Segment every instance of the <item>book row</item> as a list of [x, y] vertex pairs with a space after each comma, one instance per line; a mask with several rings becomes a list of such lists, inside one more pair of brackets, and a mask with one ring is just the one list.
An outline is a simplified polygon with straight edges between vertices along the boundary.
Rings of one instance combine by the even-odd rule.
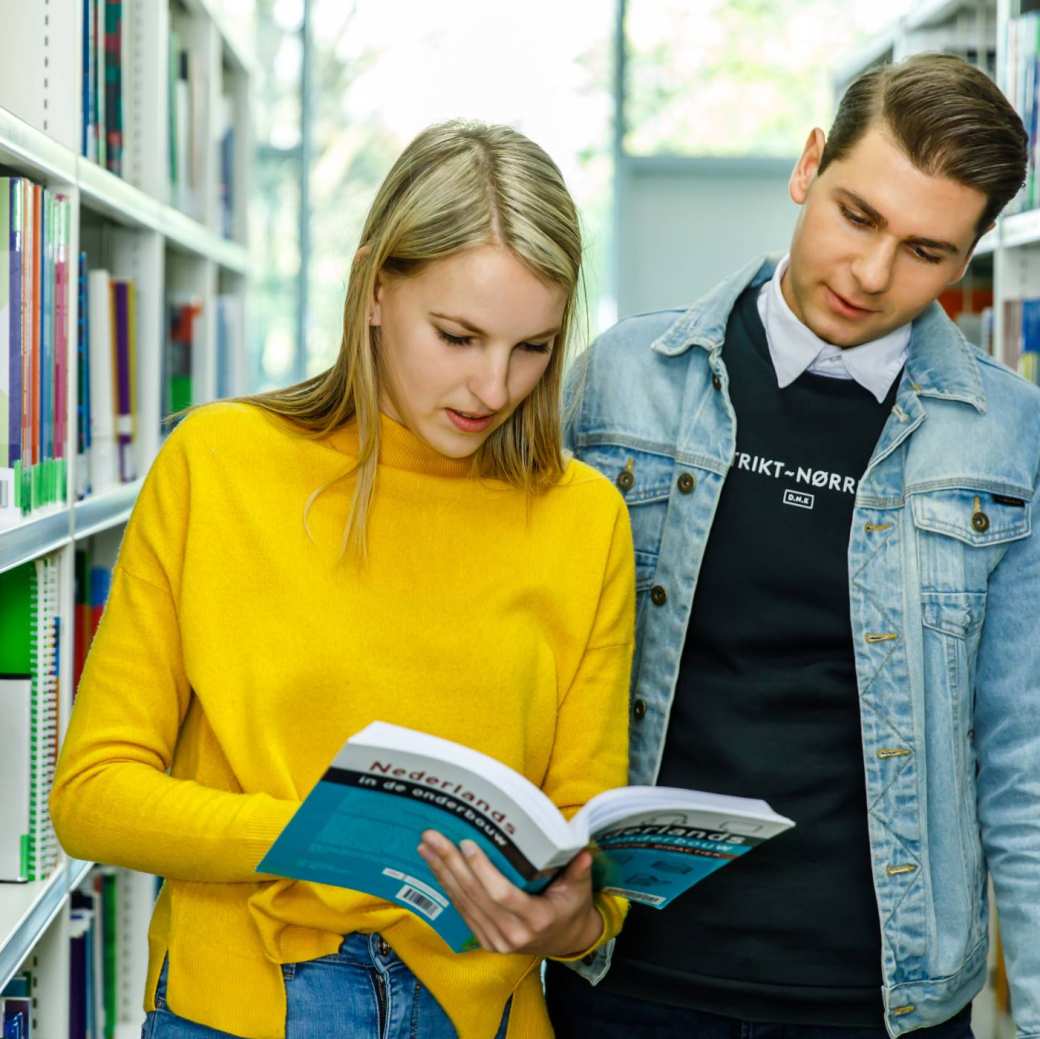
[[[213, 161], [217, 172], [217, 227], [227, 239], [233, 235], [235, 129], [231, 97], [222, 93], [215, 113], [208, 114], [210, 78], [204, 51], [187, 45], [193, 35], [190, 17], [176, 3], [169, 8], [170, 26], [166, 58], [167, 97], [165, 128], [167, 157], [165, 196], [173, 206], [206, 223], [206, 162]], [[134, 121], [128, 118], [128, 81], [134, 55], [135, 26], [132, 21], [134, 6], [126, 0], [83, 0], [81, 154], [119, 176], [126, 175], [127, 138]], [[207, 157], [209, 130], [208, 117], [215, 120], [211, 135], [216, 152], [212, 160]]]

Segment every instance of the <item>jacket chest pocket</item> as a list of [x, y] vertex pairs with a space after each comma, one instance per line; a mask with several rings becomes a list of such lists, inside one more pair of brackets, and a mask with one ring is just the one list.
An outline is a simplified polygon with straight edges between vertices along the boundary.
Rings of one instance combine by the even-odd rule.
[[578, 451], [580, 458], [597, 469], [613, 482], [623, 496], [629, 509], [635, 551], [636, 589], [642, 598], [652, 584], [658, 561], [662, 535], [675, 464], [670, 457], [617, 445], [595, 445]]
[[1001, 560], [1009, 544], [1031, 534], [1030, 505], [1029, 501], [985, 492], [958, 488], [911, 495], [911, 509], [915, 529], [921, 589], [923, 593], [971, 592], [984, 594], [992, 571]]

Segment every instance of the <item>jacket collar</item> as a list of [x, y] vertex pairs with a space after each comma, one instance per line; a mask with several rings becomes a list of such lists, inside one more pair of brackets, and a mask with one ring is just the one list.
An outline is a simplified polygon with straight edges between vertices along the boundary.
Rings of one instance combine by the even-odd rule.
[[[913, 323], [906, 371], [903, 378], [918, 395], [962, 402], [972, 406], [982, 414], [987, 410], [979, 363], [974, 350], [957, 326], [950, 320], [937, 302], [933, 302]], [[650, 345], [650, 349], [666, 356], [679, 356], [695, 345], [714, 353], [722, 348], [730, 312], [745, 288], [761, 286], [771, 278], [780, 257], [772, 255], [755, 259], [723, 281], [690, 307]]]

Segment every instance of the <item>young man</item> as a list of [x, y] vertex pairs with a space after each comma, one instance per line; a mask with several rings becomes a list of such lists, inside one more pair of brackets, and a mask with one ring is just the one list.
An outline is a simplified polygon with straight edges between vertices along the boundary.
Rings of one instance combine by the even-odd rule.
[[1040, 393], [967, 343], [934, 301], [963, 275], [977, 241], [1023, 182], [1027, 144], [1021, 121], [991, 81], [959, 59], [932, 55], [868, 72], [847, 90], [829, 137], [814, 129], [790, 180], [790, 195], [802, 208], [787, 258], [753, 262], [688, 309], [629, 318], [601, 337], [574, 376], [582, 397], [569, 431], [570, 447], [615, 480], [628, 499], [635, 538], [638, 594], [637, 646], [631, 705], [631, 780], [765, 798], [798, 826], [706, 880], [661, 913], [635, 904], [615, 946], [575, 966], [596, 988], [556, 963], [548, 971], [549, 1004], [559, 1039], [720, 1039], [734, 1037], [970, 1036], [970, 1003], [987, 976], [987, 873], [994, 881], [1019, 1037], [1040, 1037], [1040, 631]]

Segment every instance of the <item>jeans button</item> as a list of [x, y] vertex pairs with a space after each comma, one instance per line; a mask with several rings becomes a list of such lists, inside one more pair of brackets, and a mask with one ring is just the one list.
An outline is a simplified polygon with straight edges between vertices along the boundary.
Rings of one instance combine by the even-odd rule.
[[381, 935], [378, 939], [377, 947], [380, 956], [385, 957], [389, 955], [391, 951], [390, 946]]
[[641, 720], [645, 717], [647, 708], [646, 702], [641, 698], [637, 698], [633, 704], [633, 713], [636, 719], [637, 720]]
[[667, 593], [664, 587], [659, 585], [656, 585], [651, 588], [650, 597], [654, 605], [661, 606], [667, 602]]

